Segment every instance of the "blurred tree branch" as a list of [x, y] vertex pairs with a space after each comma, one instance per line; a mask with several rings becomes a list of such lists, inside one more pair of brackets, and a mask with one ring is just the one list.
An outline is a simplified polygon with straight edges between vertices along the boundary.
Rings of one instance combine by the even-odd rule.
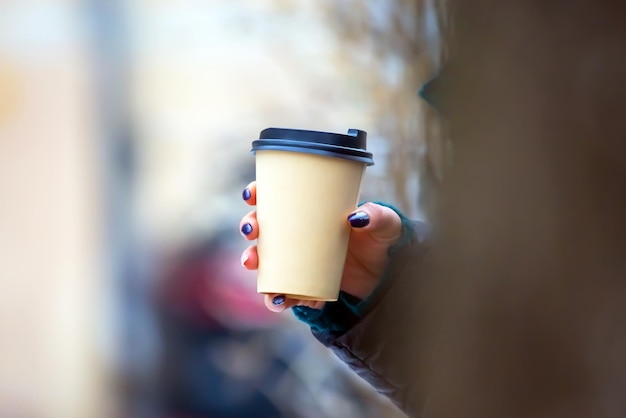
[[437, 202], [435, 190], [442, 177], [442, 167], [445, 160], [446, 140], [441, 132], [438, 114], [417, 96], [418, 87], [433, 76], [444, 61], [447, 53], [444, 35], [447, 25], [446, 0], [376, 0], [365, 2], [347, 0], [340, 2], [328, 1], [322, 4], [329, 20], [346, 46], [344, 58], [362, 64], [363, 71], [378, 72], [369, 77], [369, 93], [374, 102], [374, 118], [379, 121], [379, 134], [389, 140], [388, 175], [393, 182], [394, 194], [402, 209], [413, 214], [419, 209], [430, 218], [436, 210]]

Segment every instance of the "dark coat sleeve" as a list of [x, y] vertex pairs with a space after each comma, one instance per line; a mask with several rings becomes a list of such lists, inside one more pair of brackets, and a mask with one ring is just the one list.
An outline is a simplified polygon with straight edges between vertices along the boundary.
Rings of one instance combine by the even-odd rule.
[[420, 284], [420, 270], [428, 247], [427, 226], [420, 222], [410, 222], [408, 229], [412, 234], [399, 248], [391, 249], [389, 265], [381, 284], [370, 299], [355, 305], [357, 309], [345, 309], [352, 306], [349, 299], [341, 298], [338, 305], [331, 305], [323, 314], [328, 322], [339, 323], [348, 322], [347, 326], [336, 329], [312, 325], [313, 335], [321, 342], [328, 347], [343, 361], [360, 376], [368, 382], [379, 392], [385, 395], [402, 410], [411, 416], [422, 416], [425, 394], [425, 390], [420, 383], [421, 356], [419, 352], [423, 347], [419, 331], [420, 312], [415, 305]]

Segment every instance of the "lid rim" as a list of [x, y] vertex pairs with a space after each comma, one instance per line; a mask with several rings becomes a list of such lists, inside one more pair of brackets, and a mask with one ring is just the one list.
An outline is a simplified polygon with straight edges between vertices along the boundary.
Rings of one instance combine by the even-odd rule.
[[357, 153], [365, 155], [372, 155], [372, 153], [366, 150], [359, 148], [349, 147], [338, 145], [334, 145], [323, 143], [282, 139], [264, 139], [260, 140], [254, 140], [252, 144], [253, 148], [268, 145], [281, 145], [301, 147], [305, 148], [312, 147], [322, 147], [331, 150], [335, 150], [340, 153], [344, 152], [349, 153]]
[[259, 151], [269, 151], [292, 152], [307, 154], [312, 154], [348, 160], [365, 164], [365, 165], [370, 166], [375, 165], [373, 158], [371, 156], [365, 156], [346, 154], [347, 153], [333, 152], [332, 150], [309, 147], [286, 146], [278, 145], [264, 145], [251, 149], [251, 153], [254, 154]]

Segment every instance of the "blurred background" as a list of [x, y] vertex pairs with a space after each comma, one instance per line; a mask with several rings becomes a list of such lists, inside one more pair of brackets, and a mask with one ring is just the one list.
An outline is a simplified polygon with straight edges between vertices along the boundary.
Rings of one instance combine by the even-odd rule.
[[319, 1], [295, 0], [0, 0], [0, 418], [79, 417], [388, 417], [403, 416], [331, 356], [290, 313], [269, 315], [255, 291], [254, 274], [241, 269], [238, 256], [246, 244], [238, 233], [238, 220], [249, 210], [240, 199], [242, 188], [254, 178], [254, 160], [248, 149], [260, 130], [272, 126], [343, 132], [352, 127], [365, 130], [377, 164], [367, 171], [362, 198], [392, 202], [414, 217], [428, 218], [437, 204], [430, 191], [438, 183], [446, 144], [440, 137], [436, 114], [416, 96], [419, 86], [437, 71], [445, 52], [440, 41], [444, 5], [426, 0]]

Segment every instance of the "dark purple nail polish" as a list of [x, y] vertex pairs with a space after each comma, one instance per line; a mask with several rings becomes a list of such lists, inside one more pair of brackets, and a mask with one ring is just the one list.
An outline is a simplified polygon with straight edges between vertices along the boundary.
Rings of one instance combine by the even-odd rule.
[[246, 201], [250, 199], [251, 197], [251, 193], [249, 189], [247, 188], [246, 187], [243, 191], [242, 196], [243, 200]]
[[272, 303], [277, 306], [280, 305], [281, 305], [285, 302], [286, 298], [284, 295], [278, 295], [273, 298]]
[[361, 228], [366, 226], [369, 224], [370, 220], [369, 216], [364, 212], [358, 212], [351, 214], [348, 218], [348, 220], [353, 228]]
[[253, 231], [253, 228], [251, 224], [250, 223], [246, 223], [241, 227], [241, 231], [243, 234], [247, 236], [248, 235]]

